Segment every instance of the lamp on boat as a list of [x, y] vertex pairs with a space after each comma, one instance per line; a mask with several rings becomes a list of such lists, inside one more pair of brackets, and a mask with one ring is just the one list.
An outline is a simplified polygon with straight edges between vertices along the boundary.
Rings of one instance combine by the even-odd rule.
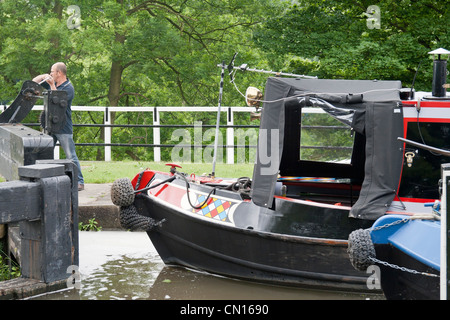
[[245, 94], [246, 102], [249, 107], [255, 107], [257, 110], [260, 106], [260, 103], [263, 96], [260, 90], [254, 87], [248, 87]]
[[433, 70], [432, 93], [432, 97], [446, 97], [446, 89], [448, 86], [446, 85], [447, 71], [447, 59], [445, 58], [440, 59], [442, 55], [448, 56], [450, 53], [448, 50], [441, 48], [428, 52], [428, 54], [436, 56], [437, 55], [437, 60], [435, 56], [435, 59], [433, 65]]

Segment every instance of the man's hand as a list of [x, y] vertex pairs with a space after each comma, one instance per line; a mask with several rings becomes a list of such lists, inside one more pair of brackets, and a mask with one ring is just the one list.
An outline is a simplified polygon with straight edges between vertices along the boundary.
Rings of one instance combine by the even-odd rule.
[[48, 75], [50, 76], [46, 79], [46, 82], [50, 85], [50, 89], [53, 90], [57, 90], [55, 82], [52, 76]]

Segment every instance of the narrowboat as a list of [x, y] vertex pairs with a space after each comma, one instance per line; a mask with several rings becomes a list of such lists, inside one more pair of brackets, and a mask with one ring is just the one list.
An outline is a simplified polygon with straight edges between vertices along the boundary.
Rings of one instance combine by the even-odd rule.
[[[373, 292], [368, 283], [369, 273], [354, 268], [348, 254], [349, 236], [354, 230], [368, 230], [379, 217], [425, 210], [422, 204], [433, 202], [439, 198], [440, 167], [448, 158], [406, 145], [400, 138], [404, 138], [445, 149], [450, 147], [450, 100], [403, 88], [400, 81], [320, 79], [275, 76], [268, 78], [262, 103], [256, 159], [252, 176], [233, 179], [190, 175], [174, 164], [165, 172], [148, 169], [138, 173], [133, 179], [123, 178], [115, 181], [111, 190], [112, 203], [120, 207], [120, 218], [124, 228], [145, 230], [163, 261], [169, 265], [178, 265], [232, 278], [283, 285], [346, 291]], [[351, 146], [347, 161], [308, 158], [307, 148], [302, 140], [308, 116], [305, 112], [313, 109], [347, 127]]]

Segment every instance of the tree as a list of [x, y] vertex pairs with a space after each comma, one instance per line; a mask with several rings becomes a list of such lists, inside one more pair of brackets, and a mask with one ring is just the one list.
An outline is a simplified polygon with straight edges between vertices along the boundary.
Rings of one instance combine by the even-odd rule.
[[69, 31], [66, 26], [61, 23], [59, 4], [51, 6], [41, 1], [22, 1], [0, 1], [0, 65], [1, 75], [0, 84], [2, 89], [1, 94], [1, 99], [6, 101], [15, 98], [23, 80], [30, 79], [37, 74], [50, 71], [51, 62], [69, 58], [71, 50]]
[[[253, 0], [239, 1], [232, 0], [222, 1], [186, 1], [86, 1], [80, 4], [82, 12], [87, 12], [83, 19], [84, 28], [78, 34], [77, 43], [86, 53], [101, 52], [101, 60], [110, 63], [109, 78], [101, 80], [109, 83], [108, 87], [95, 87], [101, 91], [94, 92], [89, 81], [83, 83], [91, 98], [85, 102], [104, 101], [110, 106], [151, 104], [156, 105], [216, 105], [217, 99], [219, 69], [215, 66], [222, 60], [221, 55], [226, 54], [227, 58], [231, 57], [233, 50], [244, 46], [239, 41], [248, 37], [243, 35], [251, 27], [263, 19], [261, 8], [265, 5], [271, 5], [271, 1], [257, 1]], [[93, 70], [103, 70], [95, 66], [99, 60], [91, 60]], [[116, 115], [113, 115], [112, 123], [116, 122]], [[85, 78], [92, 78], [88, 73]], [[90, 70], [91, 66], [82, 73]], [[139, 157], [134, 153], [133, 158]]]
[[[259, 61], [267, 62], [250, 45], [251, 32], [255, 25], [266, 19], [267, 10], [274, 13], [281, 11], [280, 0], [169, 0], [93, 0], [76, 1], [80, 16], [79, 25], [70, 24], [76, 14], [68, 9], [74, 2], [66, 0], [2, 0], [0, 5], [0, 84], [2, 89], [0, 99], [6, 103], [15, 97], [22, 82], [48, 70], [55, 61], [64, 61], [68, 65], [69, 77], [76, 89], [75, 105], [126, 106], [157, 105], [217, 105], [220, 74], [217, 64], [224, 60], [228, 61], [235, 52], [240, 52], [239, 59], [255, 66], [264, 67]], [[226, 80], [224, 102], [230, 105], [243, 105], [243, 99]], [[85, 141], [102, 141], [102, 130], [83, 129], [82, 133], [76, 128], [73, 136], [87, 135]], [[262, 85], [264, 80], [248, 73], [238, 78], [243, 88], [255, 79]], [[92, 114], [83, 114], [74, 123], [93, 122], [100, 123], [104, 120]], [[129, 115], [117, 114], [114, 121], [133, 123]], [[129, 133], [115, 135], [116, 142], [130, 142]], [[136, 136], [148, 136], [147, 131]]]
[[225, 59], [229, 59], [235, 51], [246, 52], [245, 57], [259, 57], [248, 45], [252, 27], [265, 19], [266, 9], [276, 13], [281, 8], [277, 1], [269, 0], [214, 0], [204, 1], [196, 0], [150, 1], [112, 0], [76, 1], [81, 15], [80, 26], [70, 29], [68, 23], [75, 15], [67, 10], [73, 2], [66, 0], [47, 1], [29, 0], [2, 0], [0, 4], [0, 35], [2, 40], [0, 46], [0, 68], [3, 80], [9, 85], [32, 77], [48, 69], [52, 62], [61, 60], [68, 64], [72, 79], [77, 88], [77, 104], [128, 105], [150, 104], [175, 105], [207, 105], [217, 101], [217, 79], [219, 72], [216, 65]]
[[[269, 20], [256, 31], [254, 39], [259, 47], [280, 57], [275, 63], [279, 66], [284, 63], [300, 70], [304, 69], [322, 78], [375, 79], [398, 79], [410, 86], [421, 60], [423, 64], [418, 73], [416, 87], [422, 90], [431, 90], [431, 62], [428, 58], [428, 52], [439, 47], [450, 48], [450, 14], [448, 4], [442, 1], [418, 0], [381, 0], [374, 5], [373, 1], [336, 1], [332, 0], [314, 1], [305, 0], [293, 5], [281, 16]], [[372, 23], [378, 19], [379, 24]], [[373, 8], [380, 10], [374, 13]]]

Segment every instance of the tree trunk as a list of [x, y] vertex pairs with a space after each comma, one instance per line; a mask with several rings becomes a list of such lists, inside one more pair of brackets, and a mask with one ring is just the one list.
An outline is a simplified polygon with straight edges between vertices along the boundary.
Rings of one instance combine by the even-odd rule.
[[109, 105], [112, 106], [118, 106], [120, 93], [121, 81], [123, 71], [123, 67], [121, 63], [118, 61], [113, 61], [112, 63], [110, 77], [109, 90], [108, 95]]
[[[113, 59], [111, 67], [109, 87], [108, 94], [109, 106], [119, 106], [119, 101], [121, 86], [122, 75], [124, 68], [122, 61], [117, 59]], [[118, 42], [122, 44], [125, 42], [125, 36], [116, 33], [115, 42]], [[103, 156], [102, 155], [102, 151], [99, 147], [97, 150], [97, 161], [101, 161]], [[110, 123], [114, 124], [115, 117], [115, 113], [111, 113]], [[104, 131], [101, 131], [100, 139], [104, 142]]]

